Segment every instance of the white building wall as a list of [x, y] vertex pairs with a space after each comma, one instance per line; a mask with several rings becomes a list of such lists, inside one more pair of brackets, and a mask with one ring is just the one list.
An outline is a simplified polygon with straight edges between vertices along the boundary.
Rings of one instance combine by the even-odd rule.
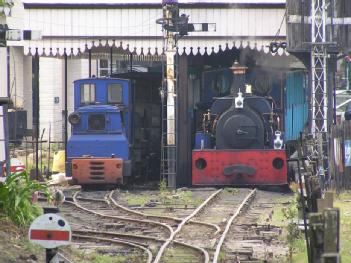
[[23, 56], [23, 97], [24, 95], [23, 106], [24, 108], [27, 112], [27, 127], [28, 129], [32, 129], [32, 120], [33, 122], [32, 113], [33, 115], [32, 106], [32, 57], [30, 56]]
[[[7, 97], [7, 70], [6, 59], [7, 57], [6, 52], [6, 48], [0, 48], [0, 97]], [[5, 148], [4, 135], [4, 131], [3, 112], [3, 107], [0, 106], [0, 161], [6, 160], [5, 159]], [[0, 18], [0, 23], [1, 21], [1, 16]]]
[[15, 107], [21, 109], [25, 108], [24, 107], [24, 100], [26, 99], [24, 95], [24, 83], [23, 79], [24, 79], [23, 69], [24, 65], [23, 47], [11, 47], [10, 50], [10, 95]]
[[[39, 74], [40, 117], [39, 119], [40, 125], [40, 136], [45, 128], [45, 132], [43, 138], [48, 139], [50, 129], [51, 131], [51, 140], [60, 141], [62, 140], [62, 132], [63, 118], [62, 107], [63, 101], [61, 96], [63, 84], [63, 79], [64, 77], [62, 69], [63, 65], [63, 59], [40, 57]], [[59, 97], [59, 103], [54, 103], [55, 97]]]
[[[89, 76], [89, 63], [88, 59], [69, 59], [67, 64], [68, 80], [68, 97], [67, 95], [68, 103], [68, 115], [74, 111], [74, 81], [81, 78], [88, 78]], [[68, 135], [72, 134], [71, 133], [71, 126], [68, 122]], [[62, 89], [62, 98], [64, 101], [64, 89]], [[62, 103], [63, 107], [64, 109], [64, 103], [63, 105]]]

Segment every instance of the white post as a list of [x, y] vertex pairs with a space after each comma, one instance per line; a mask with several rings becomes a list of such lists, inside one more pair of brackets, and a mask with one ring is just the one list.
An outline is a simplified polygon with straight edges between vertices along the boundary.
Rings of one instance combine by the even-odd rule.
[[176, 177], [177, 155], [176, 128], [177, 130], [176, 119], [176, 81], [175, 66], [176, 44], [175, 34], [171, 28], [174, 27], [174, 12], [177, 12], [177, 0], [164, 0], [163, 3], [163, 18], [165, 22], [166, 26], [164, 32], [164, 43], [166, 58], [166, 82], [167, 86], [166, 95], [167, 100], [166, 105], [166, 147], [167, 151], [166, 160], [165, 164], [167, 168], [168, 186], [172, 188], [176, 187]]
[[[7, 90], [7, 48], [5, 47], [0, 47], [0, 97], [8, 97]], [[6, 108], [7, 107], [0, 106], [0, 162], [4, 161], [6, 160], [6, 156], [5, 129], [6, 127], [4, 121], [5, 120], [4, 115], [4, 108]], [[0, 24], [6, 24], [6, 17], [2, 15], [0, 15]], [[2, 170], [3, 168], [1, 164], [0, 170], [1, 168], [0, 174], [2, 174]]]

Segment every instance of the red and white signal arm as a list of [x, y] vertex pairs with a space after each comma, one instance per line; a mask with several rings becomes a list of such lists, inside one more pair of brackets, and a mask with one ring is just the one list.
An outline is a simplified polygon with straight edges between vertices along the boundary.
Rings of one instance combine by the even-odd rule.
[[56, 247], [70, 244], [72, 235], [71, 232], [71, 228], [67, 221], [59, 215], [51, 213], [47, 213], [49, 214], [44, 214], [35, 219], [31, 225], [29, 231], [29, 240], [33, 243], [37, 244], [47, 249], [56, 248]]

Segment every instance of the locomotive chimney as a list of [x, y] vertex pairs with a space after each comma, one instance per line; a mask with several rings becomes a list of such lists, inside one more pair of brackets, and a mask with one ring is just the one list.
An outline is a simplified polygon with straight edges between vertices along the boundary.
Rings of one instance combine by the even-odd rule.
[[231, 90], [231, 94], [235, 97], [238, 93], [239, 91], [243, 92], [244, 91], [245, 93], [245, 77], [246, 71], [248, 68], [239, 64], [238, 61], [235, 60], [233, 64], [230, 68], [232, 70], [233, 74], [233, 80]]

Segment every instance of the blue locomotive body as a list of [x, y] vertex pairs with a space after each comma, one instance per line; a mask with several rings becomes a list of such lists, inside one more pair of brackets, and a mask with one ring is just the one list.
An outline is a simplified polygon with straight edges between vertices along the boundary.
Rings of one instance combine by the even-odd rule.
[[101, 79], [92, 78], [88, 79], [81, 79], [74, 82], [74, 111], [69, 117], [69, 121], [72, 126], [72, 134], [67, 144], [67, 173], [72, 175], [74, 181], [79, 184], [118, 183], [123, 182], [123, 178], [131, 174], [130, 152], [129, 145], [130, 127], [129, 104], [129, 81], [122, 79]]

